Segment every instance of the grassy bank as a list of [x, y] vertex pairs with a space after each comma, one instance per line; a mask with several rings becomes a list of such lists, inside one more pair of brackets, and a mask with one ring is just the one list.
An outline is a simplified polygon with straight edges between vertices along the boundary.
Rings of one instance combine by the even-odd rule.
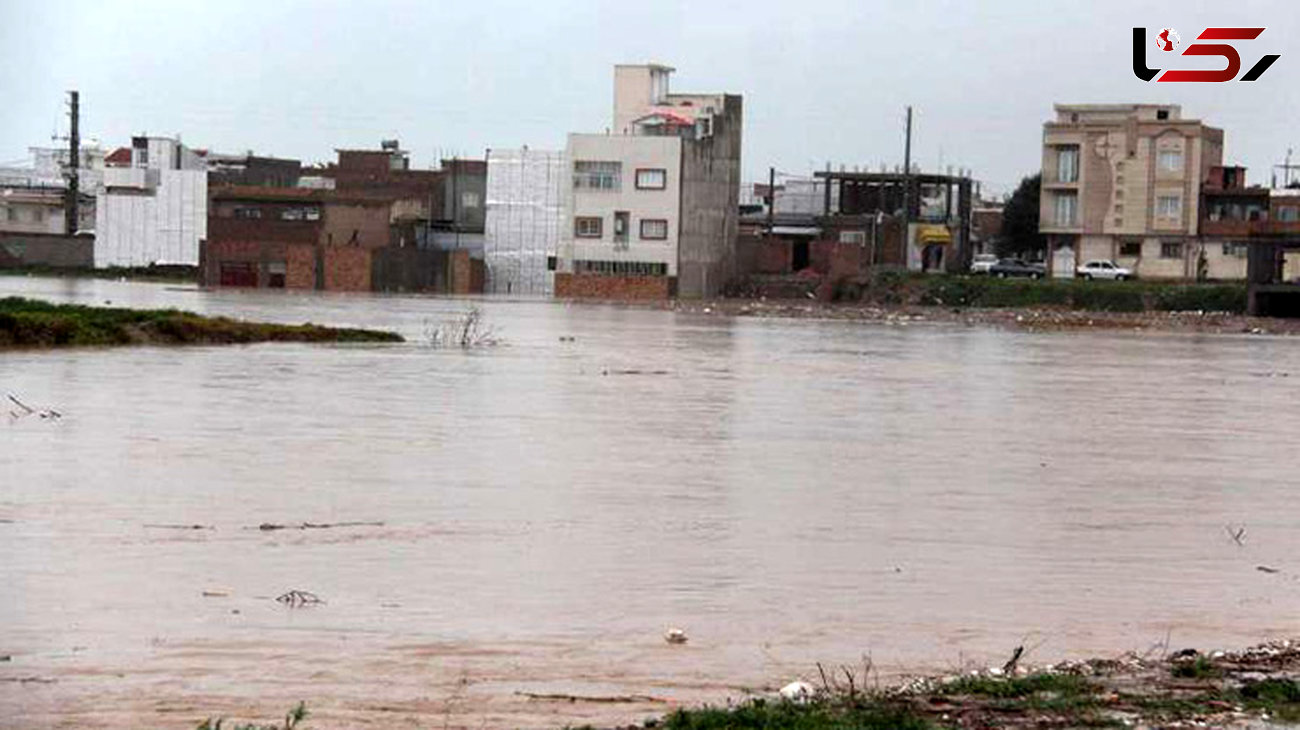
[[1247, 291], [1245, 283], [1194, 283], [1151, 281], [1110, 282], [1106, 281], [1002, 279], [983, 276], [926, 275], [888, 270], [866, 279], [841, 282], [833, 293], [836, 301], [891, 305], [943, 306], [965, 308], [1031, 308], [1046, 307], [1107, 312], [1142, 312], [1187, 311], [1244, 313], [1247, 305]]
[[1150, 661], [1135, 656], [1067, 663], [1037, 671], [996, 671], [914, 681], [905, 687], [862, 689], [863, 676], [856, 685], [841, 678], [822, 679], [806, 701], [771, 698], [754, 699], [733, 707], [680, 710], [652, 724], [674, 730], [712, 730], [762, 728], [800, 728], [806, 730], [909, 728], [1166, 727], [1258, 727], [1260, 720], [1285, 726], [1300, 722], [1300, 686], [1294, 678], [1300, 667], [1300, 650], [1285, 642], [1232, 653], [1205, 655], [1187, 651]]
[[96, 279], [142, 281], [166, 283], [198, 283], [198, 267], [182, 265], [150, 265], [142, 267], [76, 268], [63, 267], [30, 266], [7, 268], [0, 268], [0, 276], [37, 276], [59, 278], [91, 278]]
[[221, 317], [208, 317], [177, 310], [143, 310], [58, 304], [10, 296], [0, 300], [0, 348], [128, 345], [237, 344], [261, 342], [303, 342], [326, 343], [357, 342], [400, 342], [404, 340], [399, 334], [383, 331], [325, 327], [311, 324], [289, 325], [248, 322]]

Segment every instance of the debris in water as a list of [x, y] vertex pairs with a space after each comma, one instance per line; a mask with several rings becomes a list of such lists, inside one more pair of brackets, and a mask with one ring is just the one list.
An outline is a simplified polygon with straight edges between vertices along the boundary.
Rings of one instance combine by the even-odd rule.
[[275, 600], [290, 607], [299, 607], [310, 605], [322, 604], [325, 602], [312, 593], [295, 589], [287, 592], [279, 596]]
[[802, 703], [808, 701], [813, 698], [815, 691], [814, 687], [807, 682], [799, 681], [794, 681], [782, 687], [779, 691], [780, 696], [789, 701]]
[[671, 628], [665, 633], [664, 637], [665, 641], [670, 644], [687, 644], [688, 638], [684, 630], [677, 628]]
[[516, 695], [525, 697], [531, 700], [540, 700], [574, 702], [610, 703], [667, 703], [668, 699], [646, 695], [585, 696], [581, 695], [536, 693], [517, 691]]
[[62, 413], [53, 409], [43, 408], [34, 408], [21, 401], [12, 393], [7, 393], [8, 400], [19, 407], [22, 411], [10, 411], [9, 413], [11, 420], [17, 420], [32, 415], [36, 415], [42, 419], [56, 420], [62, 417]]
[[386, 523], [378, 521], [372, 522], [352, 521], [354, 522], [324, 523], [315, 523], [305, 522], [295, 525], [291, 525], [265, 522], [258, 525], [256, 529], [263, 531], [273, 531], [289, 529], [297, 529], [301, 530], [314, 529], [326, 529], [350, 527], [370, 526], [381, 527]]
[[1258, 565], [1256, 569], [1261, 572], [1271, 574], [1275, 574], [1281, 572], [1279, 569], [1272, 568], [1268, 566]]

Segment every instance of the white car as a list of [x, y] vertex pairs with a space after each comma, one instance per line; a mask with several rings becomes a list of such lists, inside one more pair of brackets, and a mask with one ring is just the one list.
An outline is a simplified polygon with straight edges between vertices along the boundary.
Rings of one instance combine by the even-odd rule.
[[1121, 267], [1108, 260], [1092, 260], [1085, 263], [1076, 270], [1077, 275], [1085, 279], [1107, 279], [1121, 281], [1133, 278], [1133, 272], [1129, 269]]
[[998, 262], [998, 257], [993, 254], [977, 254], [973, 257], [970, 269], [970, 274], [989, 274], [992, 266]]

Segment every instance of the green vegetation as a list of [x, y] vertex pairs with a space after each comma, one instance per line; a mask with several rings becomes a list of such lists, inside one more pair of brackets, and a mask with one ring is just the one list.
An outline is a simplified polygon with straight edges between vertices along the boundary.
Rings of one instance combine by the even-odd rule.
[[938, 726], [906, 704], [888, 700], [859, 697], [855, 699], [830, 700], [821, 699], [803, 704], [783, 700], [775, 701], [757, 699], [729, 708], [705, 708], [690, 710], [677, 710], [666, 718], [663, 726], [669, 730], [754, 730], [778, 728], [792, 730], [927, 730]]
[[400, 342], [404, 339], [396, 333], [372, 330], [331, 328], [311, 324], [287, 325], [247, 322], [221, 317], [206, 317], [179, 310], [142, 310], [57, 304], [15, 297], [0, 299], [0, 349], [23, 347], [46, 347], [187, 344], [237, 344], [272, 341], [283, 342]]
[[859, 300], [875, 304], [994, 308], [1023, 308], [1046, 307], [1108, 312], [1191, 311], [1243, 313], [1247, 304], [1247, 290], [1244, 283], [1195, 283], [1140, 281], [1111, 282], [1107, 281], [1003, 279], [979, 276], [928, 275], [897, 271], [881, 271], [868, 281], [844, 282], [837, 290], [838, 298], [847, 301]]
[[271, 723], [262, 725], [251, 723], [234, 725], [227, 729], [222, 718], [209, 718], [198, 725], [196, 730], [295, 730], [302, 721], [307, 717], [308, 713], [303, 702], [301, 702], [287, 713], [282, 724]]
[[997, 254], [1004, 257], [1016, 255], [1023, 256], [1046, 250], [1046, 237], [1039, 230], [1041, 173], [1023, 178], [1005, 206], [1003, 212], [1002, 236], [997, 243]]
[[1208, 658], [1204, 656], [1199, 656], [1191, 661], [1183, 661], [1174, 663], [1171, 668], [1171, 675], [1176, 678], [1205, 679], [1216, 678], [1222, 676], [1222, 671]]
[[82, 268], [68, 267], [55, 267], [36, 265], [8, 268], [0, 268], [0, 275], [15, 276], [39, 276], [68, 278], [124, 279], [138, 281], [197, 283], [199, 276], [198, 267], [185, 265], [163, 265], [153, 264], [148, 266], [136, 267]]

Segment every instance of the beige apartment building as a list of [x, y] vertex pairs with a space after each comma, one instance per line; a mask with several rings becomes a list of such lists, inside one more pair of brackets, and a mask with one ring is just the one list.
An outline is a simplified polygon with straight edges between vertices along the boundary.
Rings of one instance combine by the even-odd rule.
[[[1202, 187], [1212, 169], [1222, 165], [1224, 131], [1184, 117], [1178, 105], [1128, 104], [1055, 105], [1056, 118], [1043, 125], [1040, 231], [1047, 236], [1053, 261], [1067, 262], [1072, 251], [1075, 266], [1092, 259], [1109, 259], [1145, 278], [1194, 278], [1202, 250], [1209, 259], [1235, 255], [1221, 247], [1200, 247], [1198, 225]], [[1234, 269], [1231, 262], [1210, 261], [1211, 270]], [[1054, 265], [1056, 276], [1073, 276], [1068, 266]]]

